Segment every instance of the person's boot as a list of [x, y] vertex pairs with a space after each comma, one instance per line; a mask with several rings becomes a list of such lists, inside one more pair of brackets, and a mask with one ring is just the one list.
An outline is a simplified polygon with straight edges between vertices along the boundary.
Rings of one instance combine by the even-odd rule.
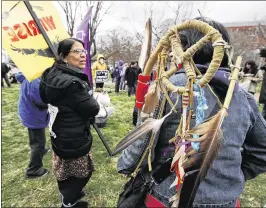
[[82, 201], [78, 202], [74, 207], [75, 208], [88, 208], [88, 202]]
[[27, 174], [24, 176], [28, 179], [33, 179], [40, 178], [48, 174], [50, 172], [46, 169], [42, 168], [42, 171], [40, 173], [32, 175]]
[[[79, 201], [81, 202], [77, 202], [74, 206], [71, 206], [71, 208], [88, 208], [88, 202], [83, 201]], [[68, 206], [64, 206], [62, 203], [61, 208], [65, 208]]]

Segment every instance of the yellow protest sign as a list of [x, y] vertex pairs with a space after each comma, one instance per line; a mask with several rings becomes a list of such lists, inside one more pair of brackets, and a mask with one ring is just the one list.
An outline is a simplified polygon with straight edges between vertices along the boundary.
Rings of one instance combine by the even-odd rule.
[[[54, 62], [54, 57], [40, 31], [25, 5], [23, 1], [2, 1], [2, 46], [17, 66], [29, 81], [33, 80], [41, 76], [44, 70], [51, 66]], [[58, 42], [69, 37], [61, 21], [59, 14], [51, 1], [30, 1], [34, 12], [35, 12], [53, 45], [57, 48]]]

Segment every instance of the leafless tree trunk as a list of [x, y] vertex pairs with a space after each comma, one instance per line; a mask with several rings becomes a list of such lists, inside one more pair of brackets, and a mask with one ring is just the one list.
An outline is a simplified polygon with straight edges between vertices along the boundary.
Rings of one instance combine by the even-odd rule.
[[84, 8], [90, 9], [88, 8], [92, 6], [94, 7], [92, 13], [92, 20], [90, 26], [90, 41], [91, 53], [91, 57], [95, 56], [97, 52], [96, 49], [96, 38], [97, 30], [99, 26], [103, 20], [104, 16], [108, 13], [111, 8], [112, 4], [107, 8], [103, 8], [104, 1], [59, 1], [59, 6], [63, 9], [65, 16], [67, 22], [68, 32], [70, 36], [73, 36], [75, 27], [75, 22], [79, 16], [81, 21], [86, 13], [81, 9], [85, 10]]
[[60, 6], [63, 10], [64, 11], [67, 22], [68, 32], [71, 37], [73, 36], [75, 23], [77, 16], [77, 10], [81, 2], [79, 1], [72, 1], [74, 2], [66, 1], [58, 1], [58, 2]]

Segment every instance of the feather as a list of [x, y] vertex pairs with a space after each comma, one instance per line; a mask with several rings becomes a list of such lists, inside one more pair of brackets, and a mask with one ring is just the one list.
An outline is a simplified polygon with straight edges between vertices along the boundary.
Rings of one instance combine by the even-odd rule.
[[222, 135], [221, 126], [225, 116], [227, 115], [226, 109], [222, 108], [216, 115], [209, 119], [205, 122], [186, 132], [186, 134], [197, 134], [202, 135], [206, 138], [200, 143], [200, 148], [198, 153], [192, 154], [189, 156], [186, 155], [186, 160], [183, 164], [183, 167], [186, 173], [190, 173], [187, 171], [195, 171], [190, 174], [186, 174], [182, 188], [180, 196], [179, 207], [191, 207], [195, 197], [198, 188], [200, 183], [205, 177], [209, 168], [216, 157], [218, 153], [221, 143]]
[[155, 109], [159, 102], [160, 91], [159, 88], [158, 84], [155, 81], [150, 88], [145, 96], [145, 103], [142, 109], [142, 112], [149, 114], [153, 112]]
[[120, 142], [116, 147], [113, 153], [113, 155], [114, 155], [120, 152], [126, 148], [131, 144], [142, 137], [143, 135], [147, 134], [151, 130], [156, 133], [160, 128], [166, 117], [168, 117], [172, 112], [171, 110], [169, 113], [162, 118], [160, 119], [148, 118], [139, 126], [133, 130], [125, 137]]
[[171, 166], [171, 170], [172, 172], [175, 168], [175, 165], [178, 160], [183, 156], [181, 155], [185, 155], [185, 146], [181, 146], [176, 152], [172, 161]]
[[141, 51], [138, 63], [139, 63], [139, 67], [143, 70], [144, 70], [146, 64], [151, 52], [151, 48], [152, 44], [151, 45], [152, 37], [152, 29], [151, 20], [150, 17], [146, 23], [145, 28], [145, 34], [143, 42], [141, 49]]

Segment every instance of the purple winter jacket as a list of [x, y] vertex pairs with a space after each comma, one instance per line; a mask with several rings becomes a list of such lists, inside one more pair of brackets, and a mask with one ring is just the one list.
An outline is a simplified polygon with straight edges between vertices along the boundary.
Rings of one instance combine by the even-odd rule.
[[20, 89], [20, 93], [18, 105], [18, 109], [19, 117], [23, 125], [31, 129], [37, 129], [46, 128], [49, 122], [49, 117], [48, 108], [47, 104], [43, 103], [42, 99], [41, 99], [39, 91], [40, 79], [36, 79], [30, 82], [26, 79], [24, 75], [20, 72], [21, 73], [16, 74], [16, 78], [21, 84]]
[[113, 74], [116, 79], [120, 79], [121, 77], [121, 75], [123, 67], [124, 61], [123, 60], [119, 60], [118, 65], [115, 69], [113, 73]]

